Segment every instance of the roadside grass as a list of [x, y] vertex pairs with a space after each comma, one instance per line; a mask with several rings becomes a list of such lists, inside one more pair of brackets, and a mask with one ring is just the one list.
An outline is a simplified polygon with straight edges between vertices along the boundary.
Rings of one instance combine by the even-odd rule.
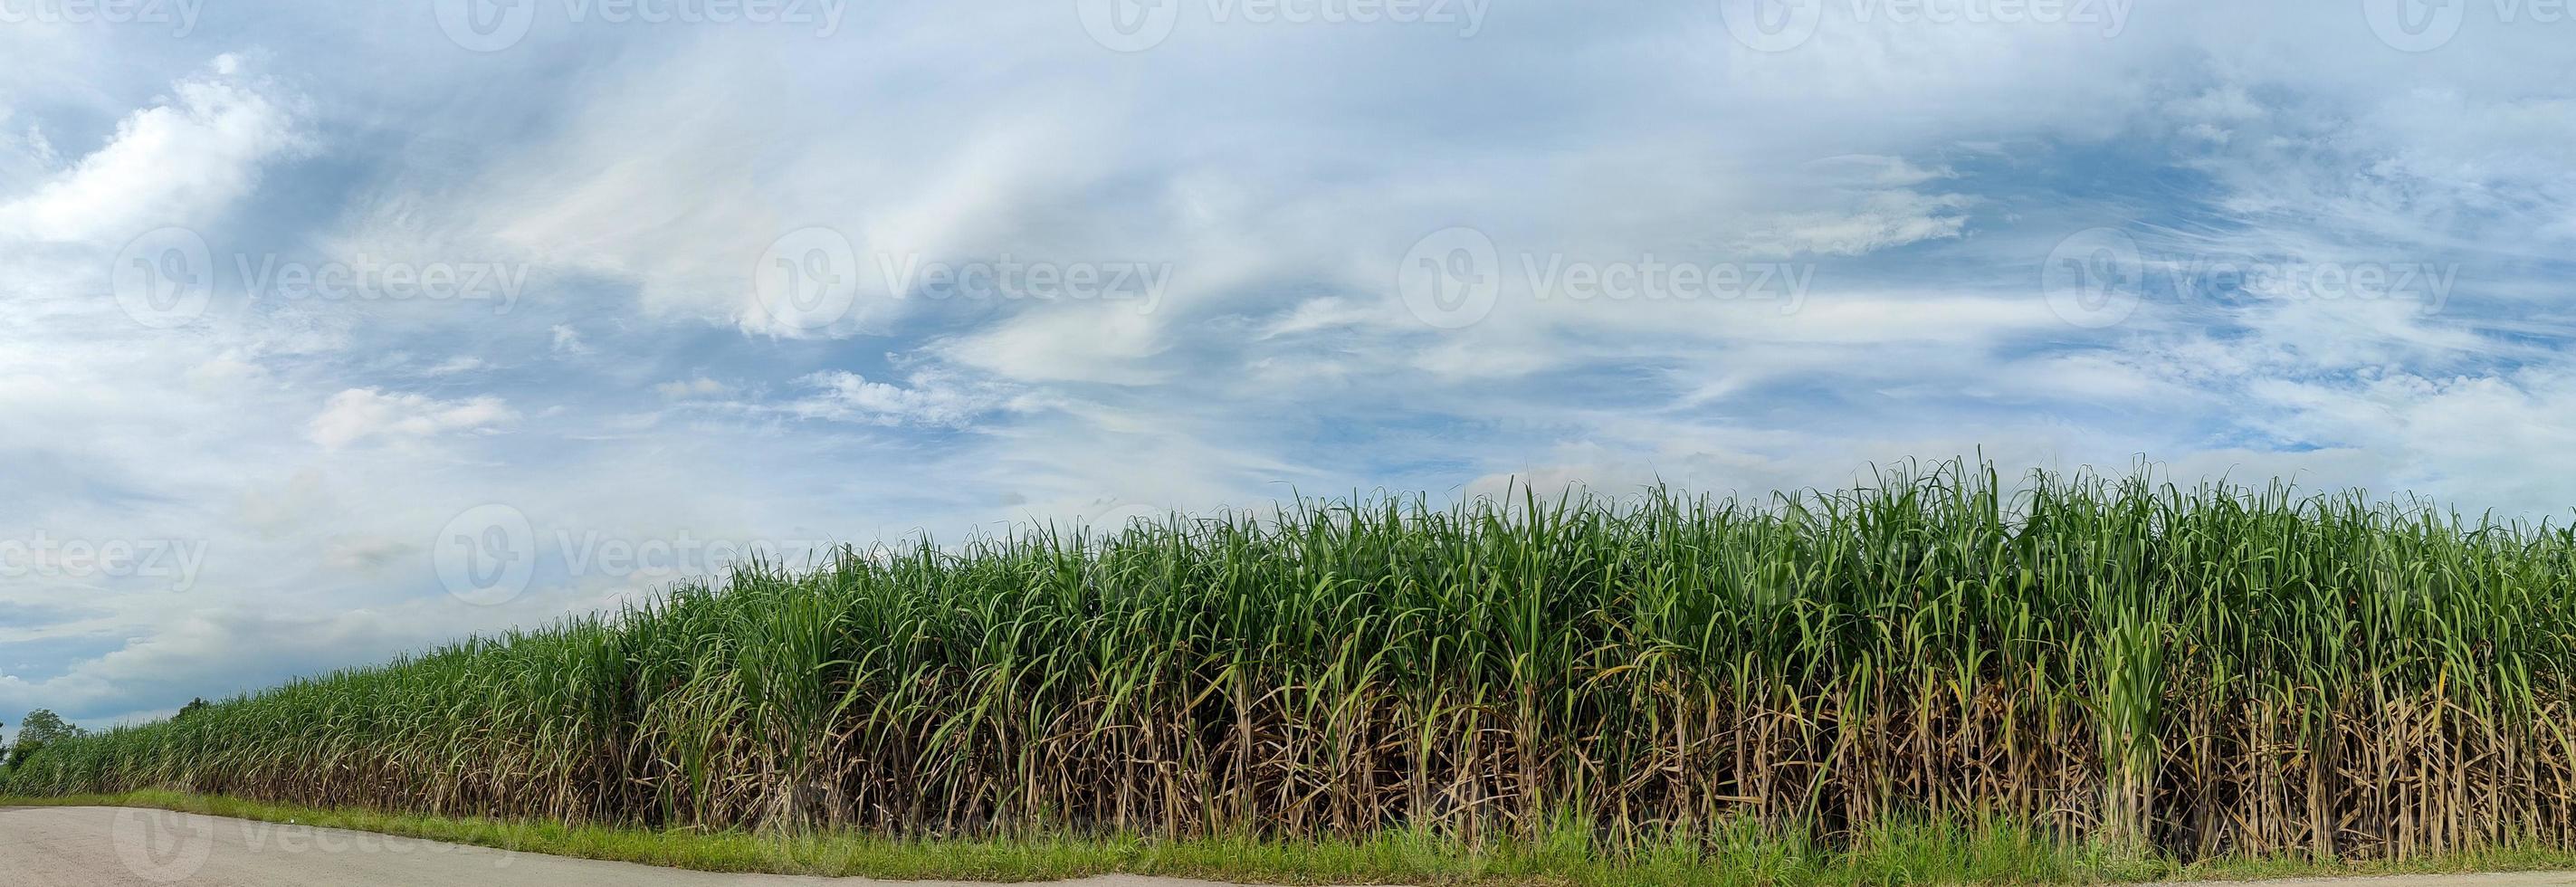
[[2321, 861], [2296, 855], [2180, 862], [2165, 857], [2054, 843], [2035, 832], [2007, 825], [1895, 824], [1866, 829], [1847, 848], [1833, 849], [1765, 833], [1749, 824], [1692, 843], [1647, 841], [1631, 853], [1601, 854], [1581, 830], [1560, 830], [1537, 841], [1498, 841], [1482, 847], [1411, 831], [1348, 840], [1164, 839], [1133, 836], [900, 839], [845, 832], [793, 836], [430, 816], [349, 808], [326, 809], [161, 790], [115, 794], [32, 798], [0, 797], [0, 806], [125, 806], [379, 833], [522, 852], [723, 872], [1018, 882], [1122, 873], [1262, 884], [1571, 885], [1732, 885], [2067, 884], [2576, 869], [2576, 853], [2542, 848], [2512, 847], [2390, 861]]

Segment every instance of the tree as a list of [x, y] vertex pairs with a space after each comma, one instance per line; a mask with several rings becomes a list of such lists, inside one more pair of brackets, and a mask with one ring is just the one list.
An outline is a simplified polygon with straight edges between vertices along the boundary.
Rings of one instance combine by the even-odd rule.
[[201, 697], [196, 697], [186, 704], [173, 715], [172, 720], [180, 720], [204, 708], [210, 707], [211, 703]]
[[17, 766], [48, 742], [77, 737], [83, 733], [80, 728], [67, 722], [48, 709], [37, 709], [29, 713], [22, 721], [14, 746], [9, 750], [8, 762], [11, 767]]

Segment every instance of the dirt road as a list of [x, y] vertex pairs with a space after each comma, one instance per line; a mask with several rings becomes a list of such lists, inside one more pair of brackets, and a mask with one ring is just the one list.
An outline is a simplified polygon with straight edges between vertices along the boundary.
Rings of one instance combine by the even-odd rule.
[[[135, 808], [47, 807], [0, 809], [0, 885], [16, 887], [150, 887], [175, 883], [211, 887], [700, 887], [897, 884], [939, 887], [956, 882], [878, 882], [866, 880], [708, 873], [495, 850], [370, 833], [279, 824]], [[2576, 872], [2292, 880], [2264, 882], [2274, 887], [2576, 887]], [[1059, 883], [1089, 887], [1221, 887], [1208, 882], [1126, 876], [1106, 876]]]
[[[505, 851], [370, 833], [214, 817], [146, 809], [98, 807], [0, 808], [0, 885], [11, 887], [148, 887], [177, 884], [217, 887], [732, 887], [892, 884], [938, 887], [952, 882], [873, 882], [869, 880], [709, 873]], [[1206, 882], [1111, 875], [1064, 883], [1100, 887], [1220, 887]]]

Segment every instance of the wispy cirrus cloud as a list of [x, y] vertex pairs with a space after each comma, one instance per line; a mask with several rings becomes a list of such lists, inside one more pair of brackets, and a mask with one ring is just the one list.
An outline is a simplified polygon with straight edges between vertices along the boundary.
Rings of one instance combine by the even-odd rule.
[[[649, 593], [672, 574], [612, 570], [564, 541], [897, 539], [1379, 487], [1463, 496], [1521, 482], [1619, 491], [1658, 481], [1723, 493], [1845, 481], [1874, 462], [1979, 452], [2013, 465], [2125, 467], [2142, 454], [2181, 472], [2413, 488], [2470, 507], [2555, 515], [2576, 499], [2547, 461], [2564, 441], [2576, 185], [2564, 26], [2475, 19], [2423, 52], [2389, 44], [2352, 3], [2140, 3], [2115, 21], [1860, 19], [1838, 4], [1785, 42], [1738, 33], [1733, 2], [1496, 6], [1474, 27], [1190, 21], [1128, 53], [1106, 45], [1073, 14], [911, 2], [868, 7], [841, 28], [543, 20], [490, 46], [462, 46], [423, 8], [279, 3], [173, 28], [0, 29], [0, 294], [0, 452], [5, 536], [204, 546], [187, 592], [154, 575], [55, 575], [2, 588], [0, 660], [0, 716], [44, 704], [94, 723]], [[509, 304], [392, 296], [458, 285], [361, 286], [330, 300], [252, 286], [240, 270], [341, 262], [419, 274], [500, 267], [519, 281]], [[525, 556], [524, 588], [487, 607], [447, 586], [436, 560], [461, 537]], [[196, 233], [206, 253], [118, 254], [163, 225]], [[201, 309], [139, 320], [153, 308], [203, 282]]]

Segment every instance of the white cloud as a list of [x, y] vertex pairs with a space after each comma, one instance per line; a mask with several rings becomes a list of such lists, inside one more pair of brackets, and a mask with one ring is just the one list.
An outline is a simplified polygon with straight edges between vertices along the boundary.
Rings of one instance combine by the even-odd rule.
[[416, 441], [451, 433], [489, 433], [516, 421], [520, 416], [496, 397], [482, 396], [456, 400], [441, 400], [418, 394], [385, 392], [372, 388], [351, 388], [332, 396], [321, 413], [310, 421], [308, 435], [314, 442], [332, 450], [369, 440], [393, 442]]
[[940, 380], [916, 376], [908, 386], [872, 381], [852, 372], [820, 373], [798, 381], [821, 391], [785, 405], [785, 411], [798, 417], [886, 425], [914, 425], [963, 428], [977, 415], [995, 407], [991, 398], [943, 384]]
[[2533, 454], [2567, 452], [2576, 446], [2576, 373], [2560, 367], [2489, 376], [2428, 376], [2399, 372], [2367, 371], [2338, 379], [2258, 382], [2247, 389], [2260, 406], [2261, 424], [2284, 438], [2384, 454], [2404, 466], [2378, 483], [2402, 489], [2447, 491], [2454, 502], [2505, 508], [2507, 514], [2564, 516], [2576, 503], [2576, 479], [2559, 472], [2533, 470]]
[[666, 382], [655, 385], [654, 390], [666, 398], [676, 399], [710, 397], [726, 394], [731, 390], [730, 386], [702, 376], [691, 379]]
[[1968, 219], [1961, 210], [1972, 201], [1958, 194], [1928, 195], [1906, 190], [1888, 190], [1863, 194], [1852, 209], [1840, 212], [1787, 214], [1770, 227], [1750, 233], [1739, 241], [1740, 248], [1753, 255], [1786, 257], [1807, 254], [1854, 256], [1925, 240], [1958, 236]]
[[1170, 378], [1172, 371], [1154, 365], [1151, 360], [1166, 350], [1159, 318], [1110, 305], [1063, 306], [1024, 312], [998, 322], [985, 330], [932, 345], [930, 351], [960, 365], [1021, 382], [1091, 382], [1122, 385], [1150, 385]]
[[[239, 76], [239, 59], [220, 55], [207, 71], [177, 81], [167, 97], [122, 119], [107, 144], [27, 194], [0, 204], [0, 235], [51, 241], [122, 240], [163, 225], [201, 225], [254, 188], [263, 164], [311, 149], [311, 140], [300, 128], [296, 99], [275, 94], [273, 86]], [[49, 158], [53, 148], [33, 129], [23, 150]]]
[[424, 375], [435, 376], [454, 375], [492, 368], [489, 363], [473, 356], [460, 355], [449, 358], [422, 371]]
[[[225, 25], [294, 41], [296, 54], [208, 64], [206, 43], [113, 29], [1, 30], [0, 131], [0, 451], [0, 493], [23, 505], [0, 529], [209, 540], [208, 574], [188, 596], [117, 582], [0, 588], [1, 605], [38, 597], [96, 604], [0, 633], [0, 641], [98, 642], [0, 678], [0, 713], [44, 703], [121, 717], [650, 591], [634, 576], [548, 576], [511, 608], [475, 610], [440, 591], [418, 552], [465, 508], [506, 502], [549, 530], [866, 540], [1124, 508], [1256, 505], [1294, 489], [1483, 492], [1505, 475], [1622, 488], [1653, 480], [1743, 492], [1847, 480], [1872, 460], [1976, 451], [2010, 464], [2124, 466], [2142, 452], [2184, 471], [2286, 472], [2554, 510], [2576, 493], [2546, 481], [2570, 405], [2564, 249], [2576, 234], [2576, 160], [2563, 78], [2535, 77], [2564, 53], [2564, 29], [2468, 29], [2446, 51], [2410, 57], [2375, 44], [2356, 12], [2295, 4], [2170, 3], [2113, 36], [2072, 27], [1853, 22], [1836, 6], [1811, 42], [1787, 53], [1745, 53], [1704, 6], [1529, 4], [1470, 40], [1371, 27], [1198, 29], [1144, 54], [1105, 53], [1066, 18], [897, 1], [874, 9], [869, 50], [755, 28], [540, 30], [514, 53], [464, 54], [402, 9], [287, 2]], [[225, 251], [527, 267], [531, 291], [511, 308], [224, 298], [183, 331], [142, 329], [105, 300], [107, 259], [136, 226], [197, 225]], [[2282, 298], [2150, 298], [2120, 326], [2070, 327], [2039, 298], [2039, 265], [2067, 233], [2099, 225], [2129, 229], [2158, 260], [2229, 256], [2320, 262], [2462, 261], [2460, 293], [2442, 311]], [[1596, 262], [1787, 260], [1815, 271], [1802, 305], [1541, 301], [1511, 272], [1492, 316], [1462, 331], [1425, 327], [1395, 297], [1395, 264], [1423, 234], [1456, 225], [1488, 233], [1503, 253]], [[1172, 266], [1170, 292], [1148, 312], [1077, 300], [896, 298], [879, 261], [1001, 261]], [[857, 253], [854, 310], [816, 329], [778, 329], [755, 310], [757, 259], [781, 234], [811, 225], [843, 233]]]

